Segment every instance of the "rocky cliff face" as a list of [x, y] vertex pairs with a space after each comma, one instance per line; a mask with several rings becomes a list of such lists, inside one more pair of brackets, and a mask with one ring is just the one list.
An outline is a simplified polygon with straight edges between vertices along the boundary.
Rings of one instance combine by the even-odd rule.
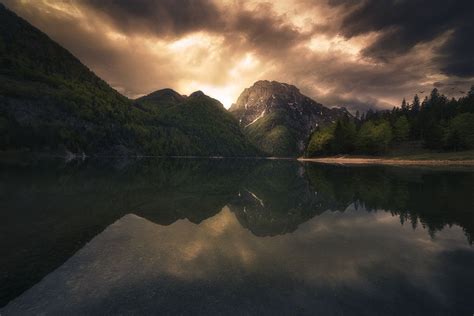
[[303, 152], [308, 138], [317, 127], [333, 123], [340, 117], [349, 113], [344, 109], [330, 109], [302, 94], [296, 86], [274, 81], [258, 81], [252, 87], [245, 89], [236, 102], [229, 111], [237, 118], [241, 126], [254, 144], [269, 154], [277, 156], [297, 156]]

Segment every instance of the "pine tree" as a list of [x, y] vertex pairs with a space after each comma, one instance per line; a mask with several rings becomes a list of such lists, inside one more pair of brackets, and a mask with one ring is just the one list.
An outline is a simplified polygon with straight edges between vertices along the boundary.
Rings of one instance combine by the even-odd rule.
[[417, 114], [420, 110], [420, 100], [417, 94], [415, 94], [412, 104], [411, 108], [411, 112], [415, 114]]
[[408, 114], [409, 110], [409, 104], [407, 103], [405, 98], [404, 97], [401, 105], [401, 110], [403, 114]]

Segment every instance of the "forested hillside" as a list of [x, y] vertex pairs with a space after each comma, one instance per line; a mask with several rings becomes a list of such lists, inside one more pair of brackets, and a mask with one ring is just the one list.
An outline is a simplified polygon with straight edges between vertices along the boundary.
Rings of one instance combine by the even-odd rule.
[[67, 151], [92, 155], [226, 155], [234, 156], [251, 155], [257, 153], [242, 135], [236, 122], [217, 101], [200, 94], [188, 99], [182, 107], [169, 108], [164, 104], [154, 103], [155, 109], [151, 110], [140, 106], [120, 94], [92, 72], [70, 53], [52, 40], [46, 35], [1, 5], [0, 6], [0, 150], [24, 150], [63, 153]]
[[436, 89], [421, 102], [416, 94], [412, 102], [403, 101], [400, 107], [396, 107], [389, 111], [368, 111], [355, 121], [346, 117], [338, 120], [334, 125], [325, 128], [319, 129], [312, 135], [306, 151], [306, 156], [313, 156], [333, 154], [382, 154], [393, 148], [407, 143], [418, 144], [428, 149], [440, 151], [454, 151], [474, 149], [474, 85], [466, 96], [456, 99], [449, 99]]

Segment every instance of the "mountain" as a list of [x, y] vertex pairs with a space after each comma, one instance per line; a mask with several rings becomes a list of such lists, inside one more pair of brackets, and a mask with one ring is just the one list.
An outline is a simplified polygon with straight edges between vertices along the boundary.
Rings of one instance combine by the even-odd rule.
[[175, 148], [183, 155], [190, 155], [211, 156], [215, 155], [228, 156], [256, 155], [259, 151], [248, 142], [241, 130], [237, 121], [224, 107], [219, 101], [210, 97], [199, 91], [192, 93], [189, 97], [180, 94], [170, 89], [163, 89], [135, 100], [135, 106], [151, 114], [160, 125], [164, 127], [178, 139], [182, 140], [183, 148]]
[[234, 214], [241, 225], [257, 236], [263, 237], [281, 235], [293, 232], [303, 223], [316, 216], [330, 209], [331, 204], [326, 202], [321, 195], [315, 194], [315, 189], [311, 187], [305, 173], [304, 167], [296, 161], [278, 160], [267, 160], [266, 162], [255, 166], [251, 173], [246, 176], [239, 189], [239, 194], [230, 201], [227, 205]]
[[244, 138], [236, 120], [227, 113], [220, 103], [198, 92], [186, 98], [167, 88], [135, 101], [123, 96], [98, 77], [69, 52], [33, 26], [0, 4], [0, 92], [0, 150], [25, 150], [47, 152], [62, 152], [85, 153], [89, 155], [165, 155], [230, 156], [253, 155], [257, 152]]
[[142, 97], [135, 100], [138, 103], [143, 104], [141, 105], [149, 104], [152, 106], [158, 104], [170, 104], [168, 105], [174, 104], [174, 105], [182, 102], [186, 100], [186, 96], [180, 94], [172, 89], [166, 88], [167, 89], [162, 89], [154, 92]]
[[61, 150], [95, 152], [99, 150], [105, 152], [113, 149], [132, 147], [133, 131], [123, 127], [132, 110], [130, 101], [111, 88], [102, 80], [96, 76], [75, 57], [41, 32], [0, 4], [0, 80], [0, 149]]
[[244, 90], [235, 104], [231, 106], [230, 111], [238, 120], [249, 140], [264, 152], [274, 156], [296, 156], [301, 155], [312, 132], [319, 126], [331, 124], [341, 117], [350, 114], [344, 109], [330, 109], [302, 94], [295, 86], [274, 81], [258, 81], [252, 86]]

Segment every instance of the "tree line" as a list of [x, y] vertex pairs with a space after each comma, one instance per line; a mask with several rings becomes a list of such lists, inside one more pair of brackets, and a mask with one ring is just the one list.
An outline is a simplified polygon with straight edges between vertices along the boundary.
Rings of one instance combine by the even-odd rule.
[[357, 111], [355, 118], [347, 115], [337, 120], [335, 124], [317, 129], [312, 135], [307, 146], [306, 155], [311, 156], [334, 154], [381, 154], [405, 144], [412, 144], [436, 151], [457, 151], [474, 149], [474, 85], [465, 96], [458, 99], [453, 98], [449, 99], [435, 88], [422, 102], [416, 94], [410, 103], [403, 98], [402, 105], [389, 110], [379, 111], [369, 110], [360, 117]]

